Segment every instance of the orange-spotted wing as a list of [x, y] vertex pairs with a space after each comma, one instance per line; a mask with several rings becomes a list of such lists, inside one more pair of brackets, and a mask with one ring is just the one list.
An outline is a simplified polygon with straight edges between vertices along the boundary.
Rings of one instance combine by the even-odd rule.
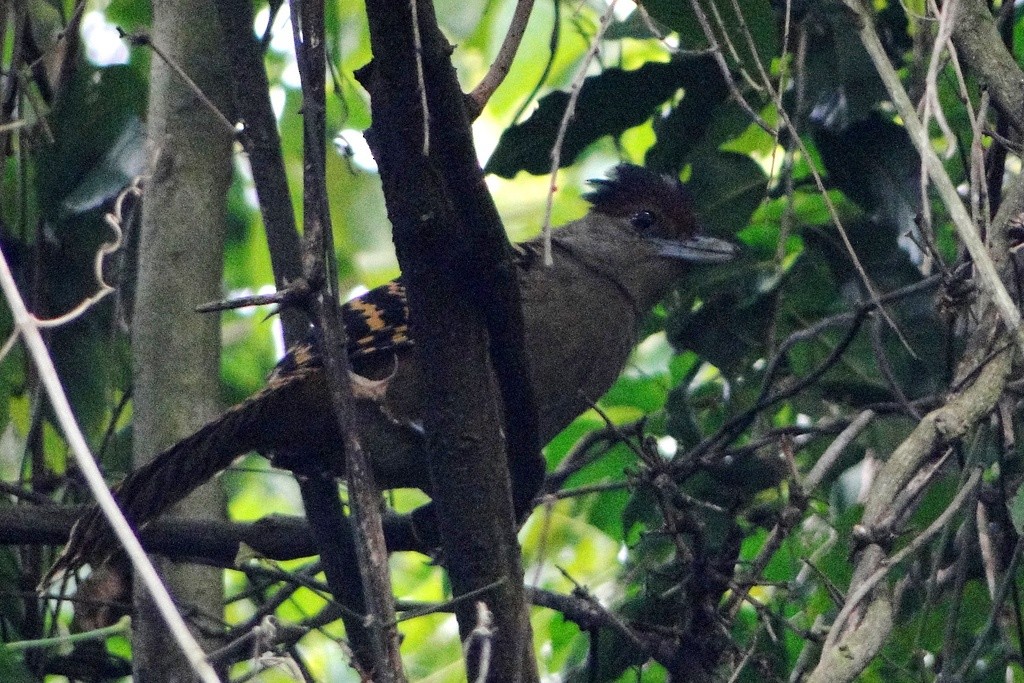
[[411, 346], [413, 342], [409, 332], [409, 311], [405, 289], [400, 280], [395, 280], [370, 291], [345, 303], [342, 308], [343, 321], [348, 338], [347, 352], [351, 360], [372, 354], [391, 351]]
[[[342, 319], [347, 335], [347, 352], [350, 360], [356, 361], [376, 354], [392, 352], [413, 345], [409, 330], [409, 312], [405, 289], [400, 280], [394, 280], [350, 300], [342, 306]], [[278, 376], [304, 368], [320, 366], [322, 361], [317, 350], [317, 339], [311, 335], [310, 341], [291, 348], [278, 364], [273, 374]]]

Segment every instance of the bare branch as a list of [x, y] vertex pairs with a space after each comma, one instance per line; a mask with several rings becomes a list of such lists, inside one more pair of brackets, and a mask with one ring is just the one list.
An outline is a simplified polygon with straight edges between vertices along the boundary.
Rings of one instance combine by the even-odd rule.
[[493, 94], [501, 84], [508, 74], [526, 29], [534, 4], [534, 0], [518, 0], [508, 31], [496, 57], [488, 72], [467, 97], [470, 119], [476, 119], [482, 111]]
[[[974, 468], [966, 481], [949, 505], [927, 528], [905, 547], [891, 557], [881, 562], [879, 567], [853, 591], [848, 595], [845, 603], [833, 623], [823, 648], [826, 652], [835, 647], [847, 621], [859, 604], [890, 571], [895, 566], [916, 552], [942, 529], [946, 524], [968, 501], [974, 494], [982, 472], [981, 468]], [[823, 658], [823, 663], [828, 660]]]
[[119, 28], [118, 31], [121, 37], [125, 39], [133, 46], [145, 46], [150, 48], [181, 80], [214, 116], [218, 121], [234, 135], [238, 132], [235, 125], [206, 94], [202, 89], [177, 62], [173, 59], [163, 50], [155, 44], [147, 33], [143, 32], [127, 34]]
[[11, 310], [16, 326], [23, 338], [37, 368], [60, 426], [97, 502], [146, 587], [173, 637], [185, 654], [192, 668], [201, 679], [209, 683], [219, 680], [200, 647], [192, 635], [141, 545], [110, 492], [81, 432], [34, 318], [28, 311], [19, 293], [5, 256], [0, 252], [0, 286]]
[[551, 228], [551, 219], [554, 195], [557, 189], [557, 172], [561, 165], [561, 151], [569, 125], [575, 114], [575, 107], [590, 65], [600, 49], [602, 37], [614, 18], [614, 10], [617, 0], [611, 0], [604, 14], [601, 18], [596, 34], [592, 37], [590, 47], [582, 60], [570, 87], [570, 96], [558, 128], [556, 138], [550, 153], [552, 162], [550, 170], [550, 183], [547, 195], [542, 229], [544, 237], [544, 263], [548, 266], [552, 265]]
[[929, 133], [923, 126], [874, 28], [873, 18], [859, 0], [844, 0], [845, 5], [859, 15], [861, 28], [861, 40], [872, 59], [914, 145], [924, 161], [929, 174], [953, 221], [958, 235], [968, 250], [975, 265], [982, 286], [992, 299], [1019, 349], [1024, 350], [1024, 332], [1021, 328], [1020, 312], [1002, 283], [993, 260], [978, 233], [942, 163], [932, 148]]

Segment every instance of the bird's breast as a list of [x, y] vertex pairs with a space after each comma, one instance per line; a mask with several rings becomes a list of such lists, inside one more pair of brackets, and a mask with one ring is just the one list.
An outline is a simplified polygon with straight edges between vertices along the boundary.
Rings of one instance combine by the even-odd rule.
[[535, 397], [538, 405], [541, 439], [546, 443], [595, 402], [609, 389], [621, 372], [636, 341], [637, 314], [632, 304], [614, 284], [591, 279], [584, 281], [570, 273], [563, 277], [550, 277], [522, 283], [527, 347], [531, 365]]

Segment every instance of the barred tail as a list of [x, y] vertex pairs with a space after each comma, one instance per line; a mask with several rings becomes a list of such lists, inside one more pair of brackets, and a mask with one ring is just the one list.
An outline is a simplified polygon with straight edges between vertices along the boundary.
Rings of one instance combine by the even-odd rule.
[[[128, 520], [138, 529], [167, 510], [233, 462], [237, 457], [257, 448], [272, 446], [265, 435], [287, 417], [282, 414], [301, 401], [300, 394], [308, 389], [308, 373], [298, 372], [278, 377], [268, 386], [161, 453], [146, 465], [130, 473], [113, 492]], [[107, 561], [120, 546], [100, 508], [93, 506], [73, 526], [68, 543], [42, 582], [43, 587], [63, 573], [74, 571], [87, 563], [98, 564]]]

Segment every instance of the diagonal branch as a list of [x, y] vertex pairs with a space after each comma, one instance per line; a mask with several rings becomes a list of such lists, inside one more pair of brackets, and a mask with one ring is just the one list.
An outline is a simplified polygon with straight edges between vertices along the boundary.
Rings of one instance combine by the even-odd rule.
[[108, 488], [94, 458], [76, 421], [34, 317], [28, 311], [20, 295], [5, 257], [0, 252], [0, 286], [11, 310], [15, 322], [36, 365], [55, 414], [70, 447], [95, 499], [109, 522], [174, 638], [178, 643], [196, 674], [207, 683], [220, 680], [206, 659], [202, 649], [192, 635], [152, 564]]
[[910, 99], [889, 59], [874, 27], [873, 17], [860, 0], [844, 0], [846, 6], [858, 14], [861, 26], [861, 39], [877, 70], [900, 116], [915, 147], [918, 151], [937, 190], [950, 215], [959, 237], [967, 248], [976, 267], [981, 285], [991, 298], [1014, 341], [1020, 349], [1024, 351], [1024, 331], [1021, 327], [1021, 317], [1018, 309], [1003, 284], [990, 254], [978, 233], [941, 161], [932, 148], [928, 132], [923, 126]]
[[[353, 416], [354, 402], [350, 382], [351, 370], [346, 352], [346, 336], [337, 302], [337, 268], [326, 192], [325, 107], [326, 66], [323, 4], [315, 1], [291, 2], [293, 31], [303, 93], [304, 188], [304, 224], [306, 277], [317, 293], [312, 304], [323, 339], [324, 367], [335, 415], [343, 439], [352, 514], [355, 521], [355, 548], [367, 613], [366, 628], [369, 634], [370, 668], [377, 681], [405, 681], [399, 649], [399, 636], [393, 620], [394, 604], [380, 509], [380, 496], [368, 460], [356, 434]], [[327, 569], [333, 575], [331, 588], [341, 599], [353, 586], [350, 576], [346, 582], [344, 562], [347, 553], [338, 529], [344, 518], [334, 479], [326, 462], [318, 462], [300, 481], [304, 502]]]
[[467, 107], [470, 119], [475, 120], [483, 110], [490, 98], [501, 84], [509, 72], [525, 32], [534, 4], [534, 0], [518, 0], [508, 31], [496, 57], [488, 72], [480, 82], [467, 96]]

